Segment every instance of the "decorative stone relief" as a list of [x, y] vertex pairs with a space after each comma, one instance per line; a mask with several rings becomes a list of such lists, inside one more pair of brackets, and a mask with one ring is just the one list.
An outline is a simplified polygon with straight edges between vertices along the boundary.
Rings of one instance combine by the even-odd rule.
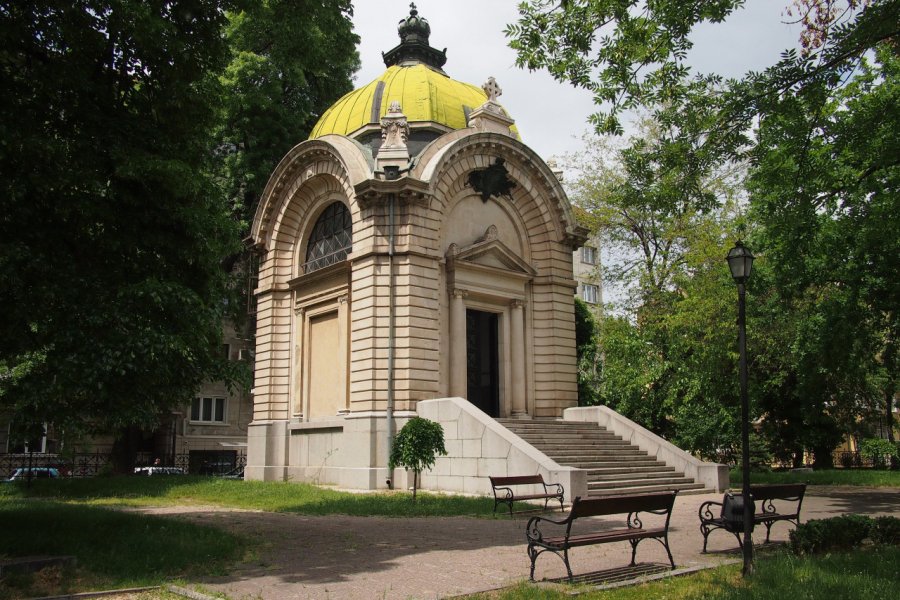
[[381, 119], [382, 135], [383, 142], [381, 148], [384, 149], [407, 149], [406, 143], [408, 139], [410, 131], [407, 118], [402, 112], [399, 101], [392, 101], [389, 107], [388, 113]]
[[483, 235], [476, 241], [479, 242], [492, 241], [498, 239], [498, 228], [493, 224], [488, 227]]
[[376, 169], [384, 172], [387, 179], [397, 179], [401, 171], [407, 168], [410, 158], [407, 143], [410, 131], [407, 118], [402, 112], [399, 101], [394, 101], [390, 104], [388, 112], [381, 120], [382, 136], [383, 142], [377, 153], [376, 160]]

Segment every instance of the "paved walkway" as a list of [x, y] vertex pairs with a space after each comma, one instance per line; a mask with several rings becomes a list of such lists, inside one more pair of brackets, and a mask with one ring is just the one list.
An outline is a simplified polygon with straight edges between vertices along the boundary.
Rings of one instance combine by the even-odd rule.
[[[303, 515], [188, 507], [152, 509], [155, 513], [176, 513], [197, 522], [209, 524], [263, 541], [256, 561], [238, 566], [230, 575], [197, 582], [234, 600], [329, 599], [344, 600], [447, 598], [511, 585], [528, 578], [529, 562], [525, 552], [524, 517], [512, 519], [351, 517], [347, 516], [312, 517]], [[670, 545], [678, 568], [708, 566], [740, 558], [733, 535], [721, 530], [710, 534], [708, 554], [701, 554], [702, 543], [697, 512], [702, 501], [721, 498], [721, 494], [684, 496], [677, 498], [670, 529]], [[800, 513], [804, 521], [848, 513], [900, 515], [900, 490], [881, 490], [854, 488], [810, 488]], [[623, 542], [572, 550], [570, 558], [575, 575], [628, 565], [631, 546]], [[539, 580], [566, 576], [562, 561], [549, 553], [539, 557], [535, 577]], [[649, 540], [638, 546], [638, 563], [668, 563], [662, 545]], [[772, 541], [786, 542], [790, 526], [781, 522], [773, 527]]]

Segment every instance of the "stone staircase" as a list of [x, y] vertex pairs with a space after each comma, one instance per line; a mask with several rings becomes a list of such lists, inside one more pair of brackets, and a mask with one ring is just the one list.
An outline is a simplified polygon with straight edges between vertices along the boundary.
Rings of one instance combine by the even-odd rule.
[[499, 423], [561, 465], [587, 470], [587, 483], [590, 496], [604, 496], [678, 489], [680, 494], [703, 493], [711, 491], [675, 469], [595, 423], [536, 419], [532, 420], [496, 419]]

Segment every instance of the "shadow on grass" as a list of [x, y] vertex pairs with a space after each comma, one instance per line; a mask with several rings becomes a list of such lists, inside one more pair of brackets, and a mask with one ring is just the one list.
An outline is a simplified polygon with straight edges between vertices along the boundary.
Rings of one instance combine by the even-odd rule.
[[216, 528], [189, 523], [178, 519], [128, 513], [99, 507], [63, 504], [51, 501], [17, 500], [0, 500], [0, 554], [11, 557], [70, 555], [76, 557], [78, 570], [103, 583], [119, 587], [154, 585], [171, 578], [225, 573], [228, 565], [240, 559], [247, 545], [244, 539]]

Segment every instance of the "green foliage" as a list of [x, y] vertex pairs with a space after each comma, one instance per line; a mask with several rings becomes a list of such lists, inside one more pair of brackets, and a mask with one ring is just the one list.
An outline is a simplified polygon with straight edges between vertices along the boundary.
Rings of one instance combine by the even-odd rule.
[[433, 468], [437, 455], [448, 455], [444, 443], [444, 432], [440, 424], [420, 417], [412, 417], [402, 428], [393, 441], [389, 461], [389, 468], [393, 469], [399, 466], [414, 471], [413, 495], [415, 501], [419, 473], [423, 470]]
[[862, 541], [869, 537], [873, 524], [872, 519], [866, 516], [849, 514], [827, 519], [812, 520], [801, 524], [789, 532], [791, 551], [797, 555], [803, 555], [819, 553], [836, 550], [849, 550], [861, 545]]
[[579, 406], [589, 406], [598, 404], [600, 399], [599, 387], [601, 379], [600, 374], [602, 370], [601, 359], [597, 342], [597, 325], [593, 315], [587, 304], [579, 298], [575, 298], [576, 349], [578, 373], [578, 390]]
[[[570, 158], [569, 165], [579, 172], [572, 186], [572, 200], [584, 210], [595, 233], [613, 257], [604, 267], [604, 285], [626, 290], [627, 300], [602, 319], [597, 342], [603, 361], [597, 388], [597, 400], [689, 450], [711, 457], [732, 446], [737, 438], [736, 368], [733, 320], [734, 289], [722, 259], [726, 252], [722, 241], [735, 221], [740, 168], [719, 169], [703, 163], [695, 153], [697, 132], [644, 120], [641, 132], [624, 146], [608, 139], [588, 138], [588, 151]], [[702, 186], [691, 189], [685, 187], [684, 165], [705, 171]], [[681, 135], [688, 135], [678, 144], [670, 143]], [[735, 378], [723, 377], [722, 373], [735, 373]]]
[[[696, 28], [718, 22], [740, 9], [740, 1], [663, 2], [530, 0], [519, 4], [520, 20], [506, 29], [521, 67], [547, 69], [553, 76], [592, 91], [601, 112], [591, 118], [597, 132], [622, 133], [618, 116], [624, 110], [643, 109], [650, 124], [624, 146], [603, 141], [607, 156], [588, 161], [572, 197], [593, 215], [597, 230], [622, 260], [605, 269], [612, 281], [628, 286], [629, 302], [624, 311], [632, 330], [618, 324], [601, 342], [605, 378], [627, 384], [605, 341], [633, 350], [620, 366], [639, 377], [600, 401], [646, 415], [636, 420], [701, 452], [715, 447], [716, 427], [734, 419], [736, 368], [732, 304], [719, 295], [729, 288], [720, 259], [738, 230], [758, 257], [748, 289], [751, 412], [778, 458], [800, 465], [807, 450], [814, 453], [816, 467], [829, 467], [833, 449], [844, 434], [865, 435], [876, 426], [894, 428], [892, 412], [897, 390], [900, 288], [895, 265], [900, 249], [900, 167], [894, 157], [900, 155], [896, 39], [900, 7], [898, 0], [829, 2], [799, 1], [804, 51], [786, 51], [777, 65], [728, 82], [716, 75], [692, 74], [684, 61]], [[733, 190], [744, 179], [740, 168], [748, 168], [748, 199]]]
[[[676, 101], [684, 95], [683, 81], [689, 72], [684, 60], [693, 44], [689, 37], [696, 24], [720, 22], [740, 4], [743, 0], [703, 0], [687, 3], [678, 1], [642, 3], [637, 0], [614, 0], [599, 2], [588, 0], [573, 0], [561, 3], [550, 0], [528, 0], [519, 4], [520, 21], [507, 26], [505, 33], [511, 38], [510, 46], [517, 51], [517, 65], [532, 70], [544, 68], [557, 79], [592, 91], [596, 105], [610, 107], [608, 112], [597, 113], [590, 118], [599, 131], [605, 133], [622, 132], [617, 114], [641, 104], [650, 105]], [[598, 43], [597, 35], [603, 29], [602, 43]]]
[[[751, 482], [760, 484], [767, 483], [805, 483], [809, 485], [834, 486], [855, 486], [881, 488], [900, 488], [900, 472], [892, 471], [881, 471], [866, 469], [828, 469], [808, 471], [760, 471], [751, 469]], [[731, 469], [730, 474], [731, 486], [740, 487], [742, 478], [740, 469]]]
[[251, 219], [266, 182], [280, 160], [293, 146], [306, 139], [319, 116], [338, 98], [352, 89], [352, 74], [360, 67], [356, 47], [360, 39], [352, 30], [352, 6], [349, 0], [256, 0], [246, 3], [244, 10], [230, 13], [226, 35], [231, 54], [230, 61], [222, 77], [225, 90], [223, 116], [217, 136], [218, 174], [220, 185], [239, 216], [244, 220]]
[[880, 438], [870, 438], [862, 440], [860, 444], [860, 454], [872, 460], [874, 464], [877, 468], [883, 468], [889, 464], [891, 458], [895, 459], [900, 458], [900, 445], [896, 442]]
[[210, 177], [209, 142], [222, 92], [214, 74], [225, 65], [224, 12], [235, 5], [231, 1], [174, 3], [161, 0], [87, 0], [75, 3], [51, 0], [4, 2], [0, 15], [0, 91], [0, 304], [5, 308], [0, 333], [0, 404], [28, 423], [54, 422], [67, 431], [155, 423], [159, 415], [184, 402], [204, 379], [238, 380], [238, 373], [221, 358], [222, 321], [230, 282], [219, 261], [239, 246], [239, 234]]
[[890, 545], [900, 545], [900, 518], [892, 516], [881, 516], [875, 518], [871, 529], [870, 536], [873, 542], [877, 544]]

